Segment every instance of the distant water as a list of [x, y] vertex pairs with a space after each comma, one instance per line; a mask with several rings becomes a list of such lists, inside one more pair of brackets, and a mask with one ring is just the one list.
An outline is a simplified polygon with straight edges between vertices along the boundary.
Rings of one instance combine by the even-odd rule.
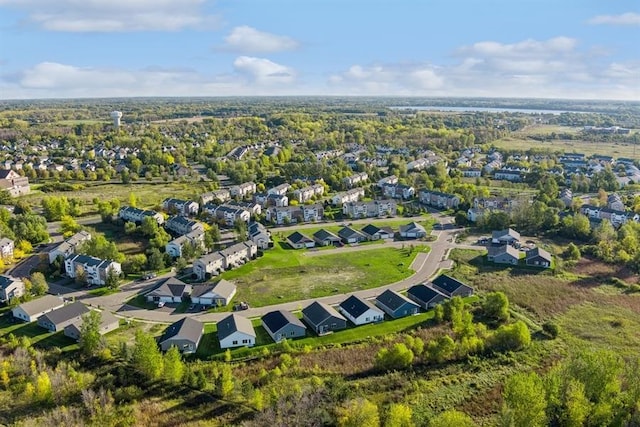
[[391, 109], [400, 110], [410, 110], [433, 111], [464, 112], [476, 112], [505, 113], [545, 114], [549, 114], [558, 115], [562, 113], [585, 113], [580, 111], [558, 110], [545, 110], [537, 109], [515, 108], [505, 108], [483, 107], [455, 107], [433, 106], [392, 106]]

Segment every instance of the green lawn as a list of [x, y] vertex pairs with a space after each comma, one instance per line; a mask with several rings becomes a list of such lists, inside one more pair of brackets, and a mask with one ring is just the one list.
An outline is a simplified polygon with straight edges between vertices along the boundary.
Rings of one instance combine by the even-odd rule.
[[14, 321], [10, 313], [7, 313], [0, 317], [0, 338], [5, 338], [12, 334], [17, 337], [26, 337], [30, 339], [31, 343], [37, 347], [46, 348], [60, 348], [63, 352], [78, 349], [77, 343], [70, 338], [66, 337], [62, 331], [52, 333], [38, 326], [36, 322], [26, 323], [18, 321]]
[[519, 136], [515, 133], [514, 136], [508, 136], [492, 143], [497, 147], [512, 150], [520, 150], [524, 151], [533, 148], [547, 150], [551, 152], [571, 153], [574, 152], [583, 153], [588, 156], [595, 154], [607, 155], [611, 155], [615, 157], [627, 157], [631, 158], [639, 152], [640, 146], [636, 146], [634, 151], [634, 145], [631, 143], [607, 142], [593, 142], [578, 140], [552, 140], [543, 142], [528, 138], [526, 135]]
[[373, 288], [398, 281], [410, 276], [414, 272], [408, 268], [419, 251], [426, 252], [430, 248], [426, 246], [418, 246], [411, 252], [410, 248], [384, 248], [350, 252], [343, 254], [329, 254], [317, 256], [305, 256], [305, 250], [286, 249], [276, 241], [275, 247], [265, 252], [262, 257], [234, 270], [223, 273], [221, 277], [235, 282], [238, 288], [235, 300], [244, 301], [256, 307], [335, 294], [352, 292], [357, 290]]

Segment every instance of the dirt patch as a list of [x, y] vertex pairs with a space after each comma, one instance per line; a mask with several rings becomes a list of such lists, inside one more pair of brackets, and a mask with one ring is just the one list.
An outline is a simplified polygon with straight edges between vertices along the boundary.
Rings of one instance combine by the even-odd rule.
[[608, 264], [596, 259], [588, 257], [582, 257], [571, 271], [582, 278], [576, 284], [584, 286], [597, 286], [610, 279], [616, 277], [628, 283], [639, 283], [640, 276], [625, 266]]

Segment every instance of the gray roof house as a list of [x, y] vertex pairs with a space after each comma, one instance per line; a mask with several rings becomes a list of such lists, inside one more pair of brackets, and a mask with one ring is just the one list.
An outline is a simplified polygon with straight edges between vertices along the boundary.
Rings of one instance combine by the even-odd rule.
[[552, 255], [547, 251], [541, 248], [537, 247], [527, 251], [525, 261], [527, 265], [532, 266], [546, 268], [550, 268], [552, 263]]
[[40, 316], [37, 320], [38, 325], [52, 332], [60, 331], [70, 324], [80, 321], [83, 315], [89, 312], [89, 310], [85, 305], [80, 302], [74, 302]]
[[315, 246], [315, 241], [306, 236], [300, 232], [296, 231], [287, 237], [287, 241], [293, 249], [311, 248]]
[[473, 288], [465, 284], [458, 280], [446, 275], [442, 274], [432, 281], [432, 286], [437, 290], [451, 298], [451, 297], [458, 296], [465, 297], [473, 295]]
[[171, 303], [181, 303], [183, 299], [191, 294], [192, 286], [183, 282], [175, 277], [171, 277], [166, 279], [162, 279], [157, 287], [145, 294], [145, 297], [148, 302], [160, 303], [158, 302]]
[[358, 243], [363, 242], [367, 240], [366, 236], [360, 232], [352, 228], [348, 227], [344, 227], [338, 231], [338, 235], [344, 243], [349, 244]]
[[64, 306], [64, 302], [62, 298], [52, 295], [47, 294], [39, 298], [24, 303], [12, 309], [13, 317], [28, 322], [36, 321], [40, 316]]
[[266, 314], [261, 318], [263, 327], [275, 342], [280, 342], [285, 339], [291, 339], [306, 336], [306, 327], [301, 320], [288, 311], [282, 310], [276, 310]]
[[237, 290], [236, 285], [224, 279], [222, 279], [214, 284], [209, 284], [195, 285], [192, 287], [191, 298], [192, 303], [211, 306], [225, 306], [229, 304], [231, 300], [235, 295]]
[[319, 246], [339, 245], [341, 243], [341, 239], [335, 234], [323, 229], [321, 229], [312, 235], [314, 240]]
[[[103, 335], [116, 329], [119, 327], [119, 321], [114, 315], [107, 311], [100, 311], [101, 320], [99, 330], [100, 335]], [[64, 327], [64, 335], [76, 340], [80, 340], [82, 324], [84, 320], [84, 314], [79, 321], [70, 324]]]
[[355, 325], [361, 325], [369, 323], [379, 322], [384, 320], [384, 312], [368, 301], [365, 300], [354, 295], [352, 295], [339, 304], [339, 311]]
[[25, 287], [24, 283], [21, 279], [10, 276], [4, 275], [0, 275], [0, 302], [9, 302], [13, 298], [17, 298], [25, 294]]
[[392, 290], [387, 289], [375, 299], [376, 305], [393, 318], [398, 318], [407, 316], [417, 314], [419, 310], [419, 306], [404, 296]]
[[520, 251], [512, 246], [507, 244], [499, 246], [493, 246], [488, 248], [487, 260], [499, 264], [506, 264], [517, 265], [519, 261]]
[[492, 242], [498, 244], [496, 243], [501, 243], [510, 244], [516, 242], [520, 240], [520, 234], [514, 230], [510, 228], [504, 230], [496, 230], [492, 232]]
[[204, 324], [190, 317], [185, 317], [170, 325], [164, 332], [159, 341], [160, 346], [163, 351], [169, 350], [172, 346], [176, 346], [182, 353], [195, 353], [203, 335], [204, 328]]
[[418, 304], [423, 310], [428, 310], [445, 301], [450, 298], [433, 288], [424, 284], [418, 284], [411, 287], [407, 290], [407, 297]]
[[217, 323], [217, 330], [220, 347], [224, 349], [227, 348], [249, 346], [255, 345], [256, 334], [251, 321], [243, 316], [233, 313], [223, 319]]
[[303, 318], [310, 327], [319, 335], [326, 334], [336, 330], [345, 329], [347, 320], [333, 308], [323, 303], [315, 301], [302, 310]]
[[410, 223], [405, 225], [400, 226], [400, 236], [404, 238], [422, 238], [426, 236], [426, 232], [425, 228], [421, 225], [415, 222]]
[[387, 228], [380, 228], [372, 224], [369, 224], [361, 229], [362, 234], [366, 236], [368, 240], [390, 239], [394, 237], [393, 231]]

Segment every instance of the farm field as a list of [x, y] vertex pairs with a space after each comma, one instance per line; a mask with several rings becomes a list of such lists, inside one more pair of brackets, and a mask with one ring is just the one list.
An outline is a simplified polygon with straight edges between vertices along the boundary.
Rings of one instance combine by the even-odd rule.
[[342, 254], [328, 254], [323, 256], [307, 257], [304, 250], [291, 250], [284, 244], [276, 242], [274, 248], [266, 252], [264, 256], [237, 269], [223, 273], [221, 277], [228, 280], [233, 280], [238, 287], [236, 300], [245, 301], [256, 307], [306, 299], [373, 288], [398, 281], [410, 276], [414, 272], [408, 268], [419, 251], [429, 251], [427, 246], [415, 246], [414, 250], [394, 248], [383, 248], [351, 253], [347, 256]]

